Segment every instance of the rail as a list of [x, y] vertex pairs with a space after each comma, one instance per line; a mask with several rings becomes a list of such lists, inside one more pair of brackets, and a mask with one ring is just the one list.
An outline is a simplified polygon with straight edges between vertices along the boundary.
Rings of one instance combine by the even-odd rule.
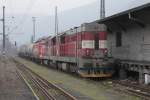
[[18, 70], [22, 76], [25, 76], [34, 86], [35, 87], [42, 92], [43, 95], [46, 100], [77, 100], [76, 98], [64, 90], [58, 86], [52, 83], [51, 83], [44, 79], [36, 73], [32, 71], [32, 70], [28, 68], [24, 65], [20, 63], [14, 59], [15, 64], [16, 63]]
[[141, 98], [145, 100], [150, 100], [150, 93], [149, 95], [150, 91], [150, 87], [146, 86], [137, 85], [130, 82], [120, 81], [114, 81], [112, 82], [116, 85], [120, 85], [125, 87], [125, 90], [122, 91], [136, 96]]

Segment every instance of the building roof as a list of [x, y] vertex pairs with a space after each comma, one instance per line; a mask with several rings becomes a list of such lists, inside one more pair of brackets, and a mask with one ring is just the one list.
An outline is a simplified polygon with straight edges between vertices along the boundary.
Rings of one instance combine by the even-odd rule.
[[138, 7], [127, 10], [117, 14], [110, 16], [100, 20], [98, 20], [95, 22], [102, 23], [106, 21], [120, 17], [122, 17], [129, 14], [130, 13], [134, 13], [138, 12], [142, 10], [149, 9], [150, 11], [150, 3], [148, 3], [141, 6], [138, 6]]
[[40, 38], [36, 41], [34, 42], [37, 43], [42, 41], [46, 41], [44, 42], [48, 41], [49, 38], [51, 38], [51, 36], [47, 37], [45, 36]]
[[150, 23], [148, 19], [150, 18], [150, 3], [146, 3], [148, 4], [145, 4], [141, 6], [139, 6], [135, 8], [130, 9], [126, 11], [113, 15], [100, 20], [95, 21], [100, 24], [105, 24], [107, 26], [108, 30], [108, 31], [113, 32], [115, 30], [120, 31], [118, 30], [128, 31], [126, 30], [134, 26], [135, 28], [135, 26], [142, 27], [142, 28], [146, 26], [148, 22], [149, 23]]

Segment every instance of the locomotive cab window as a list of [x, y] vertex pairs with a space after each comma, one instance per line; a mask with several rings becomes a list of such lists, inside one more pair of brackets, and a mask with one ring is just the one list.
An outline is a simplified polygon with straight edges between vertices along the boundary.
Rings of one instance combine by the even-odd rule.
[[95, 35], [95, 49], [98, 50], [99, 48], [99, 34], [97, 32]]
[[61, 44], [64, 44], [65, 42], [65, 36], [61, 36], [60, 38]]
[[46, 46], [47, 48], [48, 46], [48, 42], [47, 40], [45, 44]]
[[121, 32], [117, 32], [116, 35], [116, 47], [121, 47], [122, 45], [122, 33]]
[[56, 45], [56, 37], [52, 39], [52, 44], [55, 45]]

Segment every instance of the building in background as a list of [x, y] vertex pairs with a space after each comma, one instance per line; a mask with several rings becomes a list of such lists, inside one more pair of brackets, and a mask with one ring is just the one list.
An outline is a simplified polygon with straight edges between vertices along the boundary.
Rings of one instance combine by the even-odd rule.
[[[150, 11], [150, 3], [143, 5], [126, 11], [97, 21], [98, 23], [102, 23], [106, 25], [108, 29], [108, 38], [109, 57], [112, 57], [119, 60], [119, 67], [121, 68], [120, 72], [120, 76], [123, 77], [127, 76], [126, 75], [126, 70], [133, 72], [137, 72], [139, 76], [139, 79], [140, 83], [147, 82], [148, 82], [150, 74]], [[144, 79], [145, 76], [145, 81]]]

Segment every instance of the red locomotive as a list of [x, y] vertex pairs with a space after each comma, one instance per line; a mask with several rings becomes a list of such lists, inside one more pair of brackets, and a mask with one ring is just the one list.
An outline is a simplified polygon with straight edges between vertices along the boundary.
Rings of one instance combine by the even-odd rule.
[[[113, 73], [113, 68], [112, 63], [107, 57], [107, 31], [106, 26], [102, 24], [92, 23], [86, 23], [79, 26], [81, 27], [76, 27], [67, 31], [63, 32], [52, 37], [43, 38], [34, 43], [32, 50], [32, 56], [29, 56], [33, 59], [42, 63], [48, 64], [51, 65], [55, 65], [57, 69], [60, 69], [69, 72], [77, 73], [83, 77], [111, 77]], [[22, 51], [19, 53], [22, 54]]]

